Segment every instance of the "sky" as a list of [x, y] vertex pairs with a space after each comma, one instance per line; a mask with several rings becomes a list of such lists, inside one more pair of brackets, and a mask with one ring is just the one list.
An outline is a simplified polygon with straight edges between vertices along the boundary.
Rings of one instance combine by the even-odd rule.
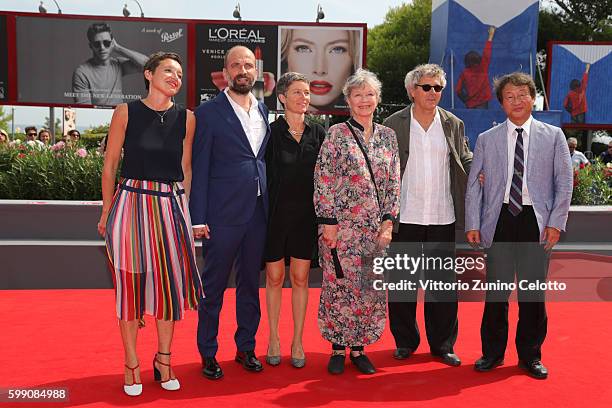
[[[240, 0], [240, 7], [243, 20], [264, 21], [289, 21], [293, 22], [314, 21], [318, 4], [322, 5], [325, 16], [324, 22], [367, 23], [369, 28], [382, 23], [389, 8], [398, 6], [411, 0]], [[139, 0], [146, 17], [161, 18], [231, 20], [237, 1], [230, 0]], [[133, 16], [140, 16], [136, 0], [57, 0], [64, 14], [112, 16], [121, 16], [125, 3]], [[49, 112], [48, 108], [16, 106], [14, 121], [16, 125], [32, 124], [41, 126]], [[77, 109], [77, 124], [79, 128], [111, 122], [112, 109]], [[0, 0], [0, 11], [38, 12], [39, 0]], [[57, 8], [52, 0], [44, 0], [44, 5], [50, 13], [57, 13]], [[56, 117], [61, 117], [61, 109], [57, 108], [55, 112]], [[11, 106], [5, 106], [5, 111], [11, 111]]]

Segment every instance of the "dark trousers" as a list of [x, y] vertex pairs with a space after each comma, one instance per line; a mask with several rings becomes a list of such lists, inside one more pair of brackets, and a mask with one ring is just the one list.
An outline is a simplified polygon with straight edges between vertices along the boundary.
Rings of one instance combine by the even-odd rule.
[[204, 240], [204, 268], [202, 276], [205, 297], [199, 306], [198, 315], [197, 343], [200, 354], [204, 357], [214, 357], [218, 349], [217, 337], [219, 325], [219, 316], [223, 301], [223, 297], [233, 265], [236, 272], [236, 309], [237, 329], [234, 337], [238, 351], [253, 351], [255, 347], [255, 337], [261, 316], [259, 298], [259, 278], [266, 236], [266, 222], [262, 197], [257, 200], [257, 206], [251, 219], [247, 224], [235, 226], [211, 225], [211, 240]]
[[[487, 282], [498, 282], [509, 283], [515, 280], [533, 282], [537, 280], [544, 282], [547, 275], [549, 256], [539, 242], [539, 230], [532, 206], [524, 206], [522, 211], [515, 217], [510, 213], [505, 203], [500, 213], [492, 246], [486, 250], [487, 260]], [[523, 291], [517, 288], [518, 294], [519, 317], [515, 342], [520, 359], [528, 362], [541, 359], [541, 347], [547, 334], [547, 317], [543, 291]], [[488, 290], [486, 296], [486, 302], [481, 327], [482, 352], [485, 357], [494, 358], [504, 357], [508, 336], [508, 300], [511, 290]]]
[[[444, 293], [442, 300], [429, 290], [425, 295], [424, 313], [426, 333], [431, 353], [435, 354], [452, 353], [457, 336], [458, 328], [457, 312], [458, 308], [456, 293]], [[424, 253], [429, 256], [454, 256], [455, 240], [455, 223], [448, 225], [432, 225], [400, 224], [398, 233], [393, 236], [394, 242], [405, 242], [424, 243]], [[416, 319], [416, 291], [414, 291], [412, 300], [399, 302], [395, 301], [389, 301], [389, 312], [390, 328], [395, 340], [397, 347], [408, 348], [414, 351], [419, 346], [420, 336]], [[426, 276], [429, 271], [424, 271], [423, 278], [428, 279], [442, 280], [446, 282], [456, 282], [456, 275], [454, 271], [441, 271], [437, 270], [430, 276]], [[436, 243], [429, 245], [425, 243]]]

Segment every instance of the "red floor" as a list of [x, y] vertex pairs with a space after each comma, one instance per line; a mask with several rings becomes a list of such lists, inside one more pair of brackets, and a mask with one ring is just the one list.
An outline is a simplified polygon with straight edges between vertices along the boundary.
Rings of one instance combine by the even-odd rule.
[[[373, 376], [359, 375], [349, 364], [343, 376], [329, 376], [325, 370], [330, 346], [321, 339], [316, 324], [316, 311], [319, 289], [312, 289], [305, 329], [307, 364], [303, 370], [292, 369], [288, 361], [290, 342], [290, 289], [285, 289], [282, 316], [283, 364], [275, 369], [266, 365], [263, 374], [247, 373], [233, 361], [234, 291], [228, 290], [222, 317], [219, 358], [226, 377], [217, 383], [202, 377], [195, 339], [197, 315], [193, 311], [177, 327], [173, 349], [173, 363], [183, 389], [174, 393], [161, 390], [152, 380], [151, 360], [155, 350], [154, 321], [148, 317], [147, 327], [140, 332], [139, 343], [144, 391], [142, 397], [132, 398], [123, 395], [122, 349], [114, 309], [112, 290], [6, 291], [0, 292], [1, 327], [0, 388], [23, 387], [68, 387], [71, 401], [60, 406], [129, 406], [133, 405], [190, 407], [277, 406], [299, 407], [342, 406], [496, 407], [612, 407], [611, 375], [612, 371], [612, 303], [549, 303], [549, 332], [543, 351], [543, 360], [551, 372], [548, 381], [530, 379], [516, 367], [517, 359], [512, 340], [509, 345], [505, 366], [488, 373], [476, 373], [472, 364], [480, 355], [479, 328], [482, 307], [480, 303], [460, 303], [460, 328], [456, 351], [465, 364], [458, 368], [447, 367], [431, 359], [425, 343], [407, 363], [392, 360], [393, 339], [387, 329], [380, 342], [366, 349], [379, 371]], [[264, 309], [258, 337], [257, 353], [263, 358], [266, 348], [267, 326]], [[516, 304], [511, 304], [511, 334], [515, 329]], [[37, 403], [12, 404], [21, 407], [42, 405]]]

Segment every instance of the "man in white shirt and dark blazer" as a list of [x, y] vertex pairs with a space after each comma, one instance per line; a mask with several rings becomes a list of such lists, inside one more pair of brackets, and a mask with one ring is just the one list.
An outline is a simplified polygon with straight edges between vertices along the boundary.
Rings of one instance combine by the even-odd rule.
[[[529, 75], [522, 73], [511, 73], [495, 81], [497, 97], [507, 116], [506, 121], [479, 135], [476, 144], [466, 195], [466, 238], [473, 247], [484, 247], [487, 257], [487, 282], [507, 283], [517, 281], [546, 282], [549, 254], [565, 228], [570, 205], [573, 185], [571, 160], [564, 134], [560, 128], [538, 121], [531, 116], [536, 92], [535, 84]], [[541, 361], [541, 348], [547, 332], [547, 318], [545, 306], [545, 292], [538, 290], [518, 290], [519, 316], [515, 341], [519, 357], [519, 366], [534, 378], [545, 379], [549, 372]], [[488, 290], [481, 328], [482, 356], [475, 364], [476, 371], [488, 371], [503, 364], [508, 334], [508, 298], [511, 293], [500, 286], [500, 290]], [[484, 174], [484, 186], [479, 181], [480, 173]]]
[[237, 329], [234, 337], [237, 349], [236, 360], [248, 371], [259, 372], [264, 368], [254, 354], [255, 336], [260, 319], [259, 278], [263, 257], [267, 219], [267, 188], [264, 156], [270, 133], [267, 108], [255, 98], [251, 91], [257, 75], [255, 58], [252, 51], [242, 46], [235, 46], [226, 52], [224, 60], [224, 75], [230, 86], [212, 100], [204, 103], [196, 109], [196, 133], [193, 146], [193, 169], [190, 210], [195, 238], [203, 238], [204, 266], [202, 278], [206, 298], [200, 303], [197, 342], [202, 359], [203, 375], [210, 379], [220, 379], [224, 374], [215, 357], [218, 348], [217, 337], [223, 297], [232, 267], [236, 270], [236, 309]]

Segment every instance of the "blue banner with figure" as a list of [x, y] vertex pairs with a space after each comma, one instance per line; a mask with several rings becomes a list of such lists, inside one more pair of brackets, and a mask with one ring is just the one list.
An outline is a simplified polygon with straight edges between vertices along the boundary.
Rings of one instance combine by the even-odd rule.
[[493, 90], [493, 79], [517, 70], [534, 76], [539, 4], [539, 0], [514, 0], [509, 2], [474, 0], [432, 0], [432, 23], [430, 57], [430, 62], [442, 65], [447, 74], [447, 86], [440, 103], [441, 107], [449, 109], [501, 109]]
[[612, 99], [612, 82], [609, 75], [612, 71], [612, 44], [595, 44], [555, 43], [550, 47], [549, 98], [550, 108], [563, 111], [562, 122], [566, 125], [612, 125], [612, 110], [610, 106]]

